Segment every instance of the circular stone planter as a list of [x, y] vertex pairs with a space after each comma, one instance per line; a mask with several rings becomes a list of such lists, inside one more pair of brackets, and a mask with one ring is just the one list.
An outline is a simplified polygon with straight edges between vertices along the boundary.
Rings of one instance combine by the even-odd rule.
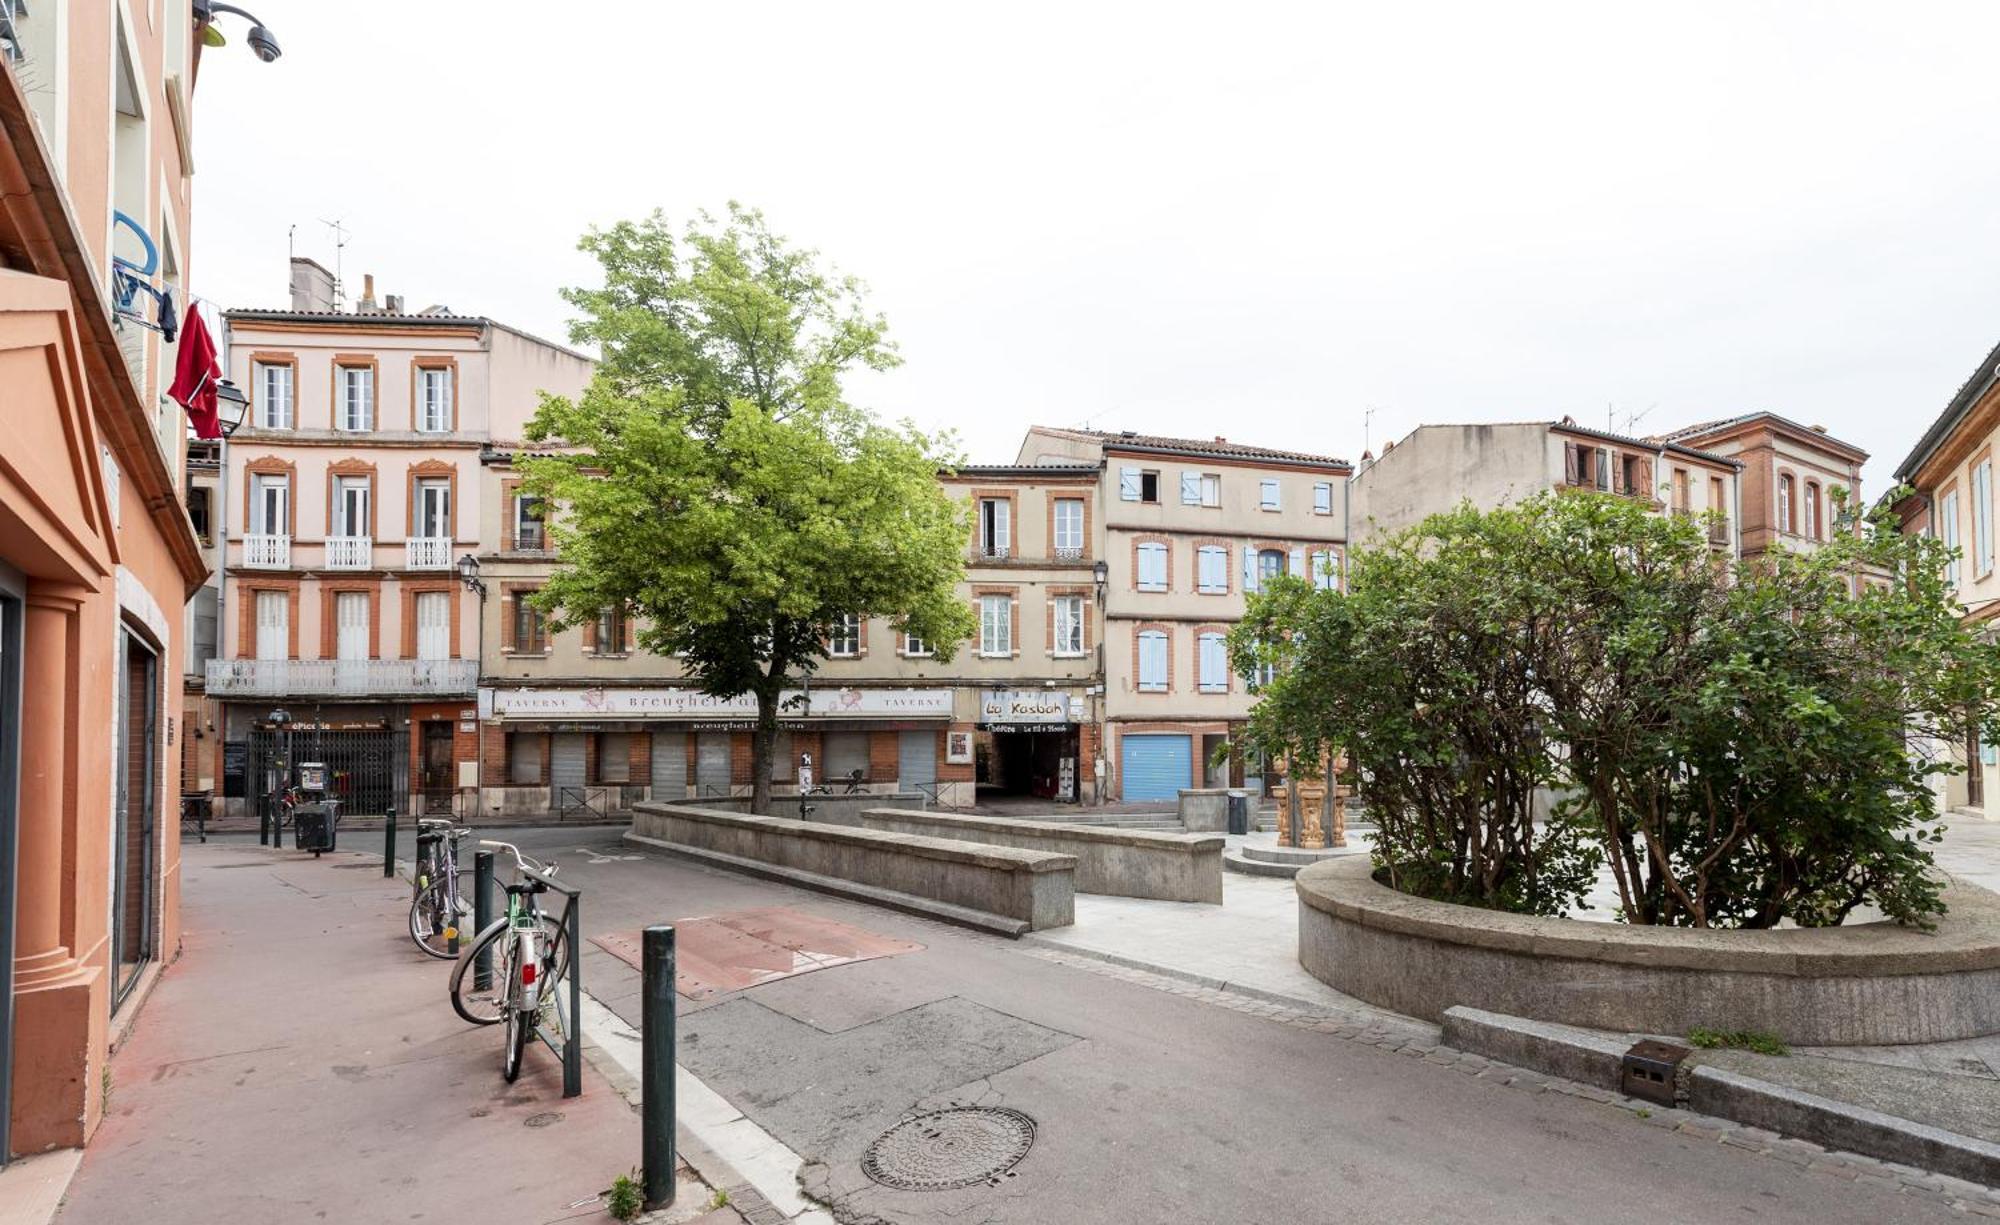
[[1948, 1041], [2000, 1033], [2000, 897], [1968, 883], [1952, 882], [1943, 894], [1948, 911], [1931, 934], [1883, 922], [1836, 928], [1752, 931], [1655, 928], [1511, 914], [1412, 897], [1374, 881], [1370, 856], [1312, 864], [1298, 875], [1299, 961], [1317, 980], [1370, 1003], [1437, 1022], [1451, 1006], [1464, 1005], [1520, 1017], [1617, 1031], [1677, 1035], [1696, 1027], [1770, 1032], [1798, 1045], [1880, 1045]]

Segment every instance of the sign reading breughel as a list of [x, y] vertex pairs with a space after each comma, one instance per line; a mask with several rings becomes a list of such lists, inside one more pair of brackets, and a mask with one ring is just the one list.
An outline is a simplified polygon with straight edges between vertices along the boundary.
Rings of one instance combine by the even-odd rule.
[[[492, 716], [505, 719], [543, 719], [552, 717], [689, 719], [728, 721], [754, 719], [758, 710], [754, 695], [717, 698], [692, 690], [672, 688], [597, 688], [581, 689], [496, 689], [492, 691]], [[801, 713], [797, 701], [799, 694], [787, 691], [781, 699], [781, 718], [809, 718], [917, 718], [950, 717], [953, 699], [949, 689], [872, 689], [838, 688], [812, 691], [809, 709]]]
[[979, 717], [981, 723], [1043, 723], [1062, 724], [1070, 721], [1071, 709], [1068, 695], [1057, 692], [1026, 690], [982, 690]]

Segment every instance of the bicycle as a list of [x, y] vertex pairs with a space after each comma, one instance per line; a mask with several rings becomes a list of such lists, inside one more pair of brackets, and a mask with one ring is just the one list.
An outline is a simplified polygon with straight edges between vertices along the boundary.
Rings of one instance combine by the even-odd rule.
[[865, 772], [858, 768], [842, 776], [838, 781], [845, 784], [841, 791], [836, 792], [831, 783], [823, 783], [806, 789], [803, 794], [816, 796], [825, 795], [853, 795], [864, 794], [863, 780]]
[[419, 818], [413, 896], [409, 914], [409, 932], [423, 953], [444, 960], [457, 956], [457, 946], [472, 918], [472, 905], [462, 886], [462, 875], [468, 870], [459, 864], [458, 844], [471, 830], [454, 826], [449, 819]]
[[[576, 1021], [567, 1012], [561, 985], [569, 970], [571, 952], [560, 920], [541, 911], [538, 900], [558, 868], [555, 863], [537, 864], [510, 843], [482, 840], [480, 847], [506, 851], [515, 858], [518, 879], [504, 885], [508, 896], [506, 913], [479, 932], [459, 954], [450, 979], [450, 996], [455, 1012], [468, 1023], [483, 1025], [506, 1024], [502, 1074], [509, 1084], [517, 1079], [528, 1041], [547, 1028], [567, 1037]], [[480, 958], [490, 956], [483, 983]]]

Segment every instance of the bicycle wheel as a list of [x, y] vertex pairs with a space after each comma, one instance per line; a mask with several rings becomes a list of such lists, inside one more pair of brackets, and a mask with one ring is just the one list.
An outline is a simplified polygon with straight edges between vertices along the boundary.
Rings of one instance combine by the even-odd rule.
[[533, 1030], [533, 1014], [527, 1009], [508, 1007], [506, 1015], [506, 1038], [503, 1062], [503, 1074], [506, 1082], [512, 1083], [517, 1080], [523, 1060], [526, 1047]]
[[[515, 961], [518, 942], [502, 939], [510, 930], [504, 915], [472, 938], [459, 955], [451, 974], [449, 992], [454, 1011], [466, 1022], [477, 1025], [491, 1025], [501, 1023], [510, 1011], [510, 988], [518, 973]], [[477, 987], [472, 968], [483, 950], [491, 953], [490, 984], [484, 988]]]
[[462, 898], [458, 901], [456, 917], [452, 916], [448, 895], [443, 884], [439, 882], [426, 886], [413, 900], [409, 917], [410, 934], [420, 949], [432, 957], [448, 960], [458, 955], [452, 949], [452, 935], [455, 931], [461, 949], [470, 936], [471, 910], [469, 902]]

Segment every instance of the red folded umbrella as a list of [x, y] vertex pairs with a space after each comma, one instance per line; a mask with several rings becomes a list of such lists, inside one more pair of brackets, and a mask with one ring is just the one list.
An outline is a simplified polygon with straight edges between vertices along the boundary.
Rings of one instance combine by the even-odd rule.
[[190, 310], [181, 332], [174, 380], [167, 393], [186, 408], [197, 437], [203, 439], [216, 439], [222, 436], [217, 400], [217, 383], [221, 376], [216, 347], [198, 310]]

